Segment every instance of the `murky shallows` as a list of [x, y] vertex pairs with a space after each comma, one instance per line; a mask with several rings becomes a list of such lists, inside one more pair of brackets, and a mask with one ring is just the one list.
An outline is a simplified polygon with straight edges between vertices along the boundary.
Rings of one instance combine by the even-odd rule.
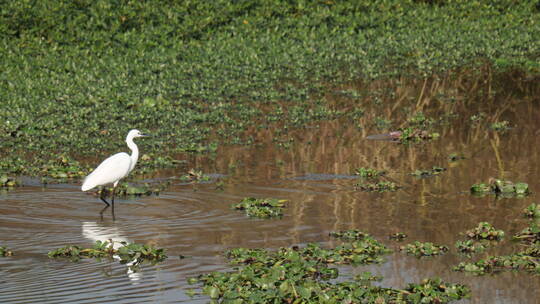
[[[103, 204], [95, 197], [80, 192], [77, 185], [61, 185], [46, 187], [25, 187], [0, 194], [0, 245], [7, 246], [15, 252], [15, 257], [0, 258], [0, 303], [151, 303], [206, 303], [208, 299], [200, 296], [188, 297], [186, 278], [207, 272], [228, 269], [226, 262], [220, 255], [223, 250], [240, 246], [273, 248], [317, 242], [330, 243], [328, 233], [334, 230], [356, 228], [368, 232], [395, 250], [384, 264], [341, 269], [341, 277], [368, 270], [383, 277], [382, 286], [398, 287], [436, 275], [447, 281], [464, 283], [472, 288], [472, 303], [538, 303], [540, 278], [526, 273], [506, 272], [491, 276], [477, 277], [451, 271], [452, 266], [469, 259], [455, 254], [454, 243], [463, 238], [459, 233], [474, 227], [481, 221], [487, 221], [506, 232], [507, 238], [501, 245], [476, 256], [472, 260], [492, 254], [509, 253], [517, 247], [508, 239], [527, 225], [521, 210], [536, 200], [536, 193], [540, 192], [540, 156], [537, 137], [540, 127], [539, 86], [530, 83], [512, 82], [498, 92], [491, 92], [492, 84], [459, 82], [442, 84], [432, 81], [427, 86], [413, 82], [408, 86], [389, 86], [394, 94], [378, 103], [368, 98], [354, 105], [365, 109], [365, 115], [355, 121], [336, 121], [313, 124], [317, 127], [294, 131], [289, 136], [295, 140], [289, 149], [277, 148], [272, 130], [252, 134], [261, 145], [254, 147], [222, 147], [215, 157], [190, 157], [188, 167], [201, 169], [205, 172], [225, 174], [222, 189], [214, 184], [175, 185], [156, 197], [117, 199], [115, 222], [106, 211], [103, 221], [98, 216]], [[47, 251], [69, 244], [89, 246], [96, 240], [109, 240], [153, 243], [167, 249], [168, 260], [155, 266], [145, 266], [136, 274], [116, 261], [83, 260], [77, 263], [46, 258]], [[376, 127], [378, 117], [393, 121], [389, 124], [396, 129], [416, 109], [436, 118], [446, 117], [443, 123], [434, 128], [442, 135], [439, 140], [419, 145], [406, 146], [387, 141], [366, 141], [365, 136], [393, 130]], [[247, 196], [284, 198], [290, 200], [283, 219], [273, 220], [249, 219], [229, 206]], [[472, 183], [487, 181], [491, 176], [529, 183], [533, 194], [526, 198], [498, 199], [492, 196], [474, 197], [467, 192]], [[388, 178], [404, 187], [397, 192], [377, 194], [357, 191], [350, 176], [357, 167], [370, 167], [389, 171]], [[401, 254], [397, 249], [400, 244], [388, 240], [388, 234], [399, 231], [409, 235], [405, 242], [417, 240], [435, 242], [451, 246], [451, 252], [445, 256], [421, 260]], [[449, 168], [442, 175], [432, 178], [418, 179], [407, 174], [417, 169], [427, 169], [433, 166]], [[488, 130], [489, 123], [508, 119], [514, 128], [505, 135]], [[447, 161], [450, 153], [462, 153], [467, 159], [454, 162]], [[481, 112], [485, 114], [482, 121], [473, 124], [470, 117]], [[184, 174], [186, 167], [172, 172], [163, 172], [162, 176]], [[376, 84], [362, 90], [382, 90]], [[336, 106], [344, 101], [335, 95]]]

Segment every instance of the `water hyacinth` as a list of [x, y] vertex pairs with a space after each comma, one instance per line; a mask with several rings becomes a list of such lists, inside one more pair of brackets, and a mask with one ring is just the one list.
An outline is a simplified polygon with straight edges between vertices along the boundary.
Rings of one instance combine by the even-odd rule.
[[283, 200], [272, 198], [259, 198], [247, 197], [249, 198], [244, 198], [241, 202], [233, 205], [233, 209], [240, 210], [244, 210], [246, 214], [251, 217], [256, 217], [265, 219], [272, 218], [278, 218], [283, 216], [283, 208], [288, 200]]
[[400, 247], [400, 251], [404, 251], [408, 254], [418, 257], [433, 256], [445, 254], [448, 250], [448, 247], [443, 245], [438, 245], [428, 242], [423, 243], [418, 241]]
[[471, 239], [482, 240], [501, 240], [504, 236], [504, 231], [495, 229], [490, 223], [486, 222], [480, 222], [477, 227], [466, 231], [464, 234], [467, 238]]
[[92, 248], [85, 248], [75, 245], [70, 245], [50, 251], [47, 255], [51, 258], [68, 258], [74, 261], [78, 261], [82, 258], [110, 258], [117, 257], [122, 264], [130, 263], [130, 268], [136, 270], [139, 265], [144, 262], [157, 263], [166, 259], [165, 250], [163, 249], [156, 248], [150, 245], [145, 245], [134, 243], [121, 242], [121, 246], [116, 249], [113, 241], [97, 241]]

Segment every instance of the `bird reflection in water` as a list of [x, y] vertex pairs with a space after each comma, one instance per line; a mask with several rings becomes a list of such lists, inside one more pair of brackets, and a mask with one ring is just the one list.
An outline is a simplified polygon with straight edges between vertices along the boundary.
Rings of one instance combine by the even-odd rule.
[[[113, 241], [113, 248], [117, 249], [122, 246], [121, 242], [129, 243], [129, 240], [126, 238], [118, 227], [112, 226], [108, 227], [103, 225], [96, 222], [82, 222], [82, 233], [83, 237], [88, 239], [95, 243], [96, 241], [107, 242]], [[139, 271], [135, 272], [132, 268], [136, 260], [131, 261], [131, 262], [124, 264], [127, 268], [127, 275], [131, 282], [135, 284], [142, 279], [143, 274]], [[120, 257], [115, 254], [112, 258], [119, 261]]]

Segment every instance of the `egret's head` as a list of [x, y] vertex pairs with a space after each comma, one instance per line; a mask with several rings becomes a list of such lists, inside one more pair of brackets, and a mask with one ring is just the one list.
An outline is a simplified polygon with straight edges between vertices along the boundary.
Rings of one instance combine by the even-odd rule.
[[128, 134], [126, 139], [131, 139], [141, 137], [148, 136], [142, 133], [138, 130], [136, 129], [132, 129], [134, 130], [130, 130]]

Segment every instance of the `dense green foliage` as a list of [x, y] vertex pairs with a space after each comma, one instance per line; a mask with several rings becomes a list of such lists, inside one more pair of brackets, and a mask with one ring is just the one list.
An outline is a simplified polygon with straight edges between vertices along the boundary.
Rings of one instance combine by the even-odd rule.
[[[377, 78], [408, 74], [421, 77], [458, 68], [489, 64], [497, 69], [518, 68], [533, 73], [539, 73], [540, 15], [535, 2], [506, 0], [490, 1], [449, 0], [443, 1], [382, 0], [371, 1], [222, 1], [34, 0], [9, 1], [0, 0], [0, 148], [0, 172], [51, 176], [55, 174], [78, 177], [87, 173], [88, 168], [75, 162], [83, 157], [100, 155], [123, 147], [122, 140], [129, 129], [135, 127], [156, 134], [155, 139], [141, 143], [147, 157], [142, 166], [154, 169], [173, 166], [175, 160], [167, 158], [180, 151], [213, 152], [219, 143], [252, 143], [243, 133], [255, 121], [260, 128], [280, 122], [292, 126], [302, 126], [310, 122], [334, 118], [344, 113], [327, 105], [321, 92], [322, 84], [361, 78]], [[51, 166], [49, 171], [40, 171], [47, 164]], [[64, 156], [69, 163], [61, 163]]]
[[203, 282], [202, 292], [215, 300], [226, 303], [389, 303], [446, 303], [469, 296], [470, 291], [465, 285], [444, 283], [439, 279], [425, 280], [419, 284], [410, 284], [404, 289], [385, 288], [371, 285], [371, 281], [379, 279], [367, 273], [357, 276], [354, 280], [344, 281], [330, 280], [338, 278], [338, 269], [329, 266], [334, 263], [366, 264], [381, 261], [380, 256], [391, 252], [370, 236], [357, 230], [343, 231], [330, 234], [340, 238], [344, 238], [348, 241], [335, 248], [324, 249], [315, 244], [310, 244], [306, 247], [281, 248], [274, 252], [261, 249], [236, 248], [225, 253], [232, 265], [236, 266], [233, 272], [214, 272], [200, 276], [198, 280], [190, 278], [189, 283]]

